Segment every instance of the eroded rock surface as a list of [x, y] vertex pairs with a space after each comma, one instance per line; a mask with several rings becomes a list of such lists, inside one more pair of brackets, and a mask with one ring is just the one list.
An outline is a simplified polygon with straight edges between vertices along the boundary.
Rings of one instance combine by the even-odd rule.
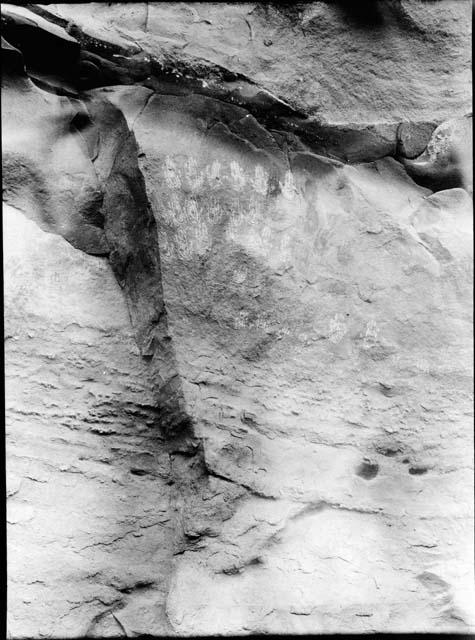
[[169, 458], [157, 427], [157, 413], [151, 390], [149, 365], [141, 358], [135, 343], [123, 295], [106, 261], [76, 250], [62, 238], [43, 231], [18, 210], [4, 206], [6, 402], [7, 428], [9, 627], [11, 637], [35, 637], [118, 636], [125, 631], [166, 634], [167, 626], [164, 610], [175, 537], [169, 483]]
[[[406, 1], [373, 3], [367, 15], [345, 3], [217, 5], [195, 4], [5, 6], [4, 33], [8, 61], [3, 77], [4, 184], [7, 447], [9, 490], [9, 630], [11, 637], [177, 635], [399, 631], [473, 631], [473, 597], [472, 276], [472, 216], [467, 38], [470, 3], [443, 1], [438, 8]], [[47, 48], [37, 61], [25, 44], [31, 36]], [[59, 49], [68, 53], [60, 66], [47, 51]]]

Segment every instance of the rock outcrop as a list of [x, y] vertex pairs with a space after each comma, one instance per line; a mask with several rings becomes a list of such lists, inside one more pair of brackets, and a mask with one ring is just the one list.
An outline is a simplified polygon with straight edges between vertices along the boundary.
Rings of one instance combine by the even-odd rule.
[[117, 637], [219, 634], [462, 631], [475, 628], [473, 613], [472, 246], [471, 112], [469, 75], [470, 2], [443, 0], [435, 5], [410, 0], [373, 3], [215, 4], [166, 3], [2, 6], [4, 68], [2, 90], [6, 379], [10, 637]]

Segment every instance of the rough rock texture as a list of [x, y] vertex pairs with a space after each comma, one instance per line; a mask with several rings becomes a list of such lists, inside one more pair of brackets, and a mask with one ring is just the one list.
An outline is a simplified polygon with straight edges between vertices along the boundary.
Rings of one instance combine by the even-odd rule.
[[5, 304], [10, 637], [49, 637], [401, 631], [473, 631], [473, 615], [472, 246], [471, 126], [468, 47], [470, 2], [389, 1], [376, 3], [244, 4], [107, 4], [2, 6], [5, 66], [2, 88]]
[[137, 632], [166, 633], [168, 629], [164, 610], [175, 538], [169, 484], [169, 459], [156, 427], [157, 415], [150, 386], [150, 367], [142, 359], [135, 343], [123, 295], [104, 259], [85, 255], [57, 236], [44, 232], [17, 210], [6, 205], [4, 213], [6, 401], [7, 427], [9, 630], [12, 637], [37, 637], [114, 636]]

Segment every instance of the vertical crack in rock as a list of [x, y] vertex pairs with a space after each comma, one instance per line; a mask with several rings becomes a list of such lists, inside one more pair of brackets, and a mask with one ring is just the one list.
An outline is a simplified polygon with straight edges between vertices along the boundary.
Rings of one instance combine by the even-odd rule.
[[[134, 133], [130, 131], [122, 113], [108, 101], [94, 98], [86, 104], [101, 141], [94, 163], [103, 191], [103, 204], [104, 228], [110, 250], [109, 259], [112, 269], [124, 293], [141, 355], [149, 361], [157, 411], [157, 427], [165, 437], [170, 457], [171, 478], [178, 507], [178, 518], [186, 540], [203, 534], [190, 531], [185, 522], [195, 522], [194, 511], [208, 485], [202, 443], [196, 438], [192, 420], [187, 408], [172, 339], [168, 328], [166, 308], [163, 293], [157, 226], [147, 195], [144, 179], [138, 165], [138, 151]], [[180, 532], [177, 531], [179, 545]]]

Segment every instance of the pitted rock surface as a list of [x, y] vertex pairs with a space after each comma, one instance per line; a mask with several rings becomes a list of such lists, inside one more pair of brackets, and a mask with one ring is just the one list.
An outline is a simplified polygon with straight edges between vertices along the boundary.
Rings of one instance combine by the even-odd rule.
[[285, 4], [89, 3], [2, 7], [4, 64], [2, 94], [8, 514], [9, 637], [107, 637], [382, 632], [466, 632], [474, 630], [473, 604], [472, 255], [471, 113], [469, 71], [470, 2], [443, 0], [438, 4], [390, 0], [377, 3], [320, 2]]

